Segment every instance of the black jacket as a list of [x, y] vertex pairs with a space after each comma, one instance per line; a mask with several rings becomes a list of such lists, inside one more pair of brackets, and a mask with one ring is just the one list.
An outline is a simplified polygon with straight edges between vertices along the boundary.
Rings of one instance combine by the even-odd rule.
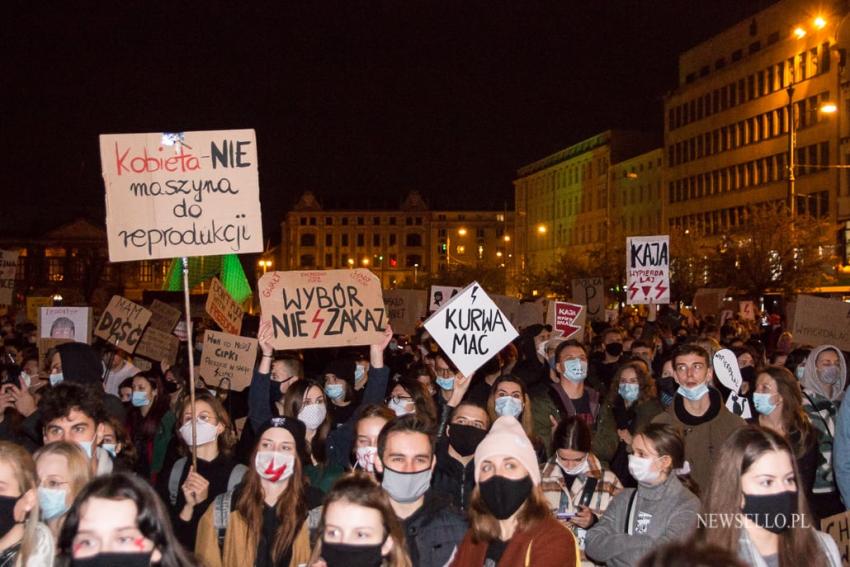
[[444, 437], [437, 442], [436, 453], [437, 462], [433, 473], [431, 487], [447, 497], [455, 508], [459, 510], [467, 510], [471, 493], [474, 487], [474, 458], [465, 467], [458, 461], [449, 455], [449, 445], [448, 438]]
[[463, 516], [453, 508], [447, 498], [432, 488], [427, 493], [422, 507], [402, 522], [405, 532], [407, 548], [414, 567], [443, 567], [451, 557], [456, 547], [460, 545], [468, 526]]

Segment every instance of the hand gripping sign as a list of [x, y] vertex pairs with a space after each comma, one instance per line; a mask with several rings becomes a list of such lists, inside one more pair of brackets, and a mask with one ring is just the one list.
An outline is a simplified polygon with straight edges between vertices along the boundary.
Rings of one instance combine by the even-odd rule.
[[731, 390], [730, 396], [727, 400], [726, 406], [729, 410], [745, 419], [749, 419], [752, 415], [748, 400], [744, 397], [739, 395], [739, 391], [743, 380], [735, 354], [730, 349], [724, 349], [717, 352], [713, 358], [713, 366], [715, 375], [722, 384]]
[[425, 322], [424, 326], [438, 344], [465, 376], [470, 376], [488, 360], [494, 356], [518, 335], [511, 323], [477, 282], [473, 282], [455, 296]]

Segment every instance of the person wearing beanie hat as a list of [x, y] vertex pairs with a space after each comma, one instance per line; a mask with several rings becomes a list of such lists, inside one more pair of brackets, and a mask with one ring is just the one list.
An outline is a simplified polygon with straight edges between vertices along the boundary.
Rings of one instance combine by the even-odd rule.
[[[246, 565], [280, 565], [294, 567], [309, 562], [310, 552], [308, 513], [321, 504], [321, 494], [307, 483], [303, 474], [303, 456], [306, 452], [304, 424], [297, 419], [288, 417], [275, 417], [264, 423], [257, 431], [257, 442], [242, 483], [234, 489], [216, 497], [199, 522], [195, 548], [195, 552], [202, 564], [214, 567], [234, 567]], [[220, 520], [215, 518], [216, 511], [230, 510], [225, 522], [223, 547], [219, 549]]]
[[479, 567], [490, 561], [500, 567], [566, 567], [579, 565], [579, 554], [576, 540], [571, 531], [554, 518], [540, 486], [541, 477], [534, 448], [517, 419], [506, 414], [496, 420], [488, 434], [476, 449], [474, 458], [476, 487], [471, 498], [469, 513], [470, 527], [454, 556], [451, 567]]

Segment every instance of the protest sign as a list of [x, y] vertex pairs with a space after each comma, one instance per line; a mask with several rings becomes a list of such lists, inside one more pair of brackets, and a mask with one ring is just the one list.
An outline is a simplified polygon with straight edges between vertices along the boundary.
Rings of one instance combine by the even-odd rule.
[[464, 375], [470, 376], [518, 335], [517, 331], [476, 281], [465, 288], [428, 319], [423, 326]]
[[717, 315], [720, 311], [727, 292], [729, 288], [699, 288], [696, 292], [693, 299], [693, 305], [701, 316], [709, 315]]
[[627, 256], [627, 304], [661, 304], [670, 302], [669, 281], [669, 236], [664, 235], [645, 237], [631, 237], [627, 238], [626, 252]]
[[715, 375], [718, 379], [725, 387], [730, 389], [731, 393], [727, 399], [726, 406], [729, 411], [745, 419], [750, 419], [752, 415], [749, 402], [746, 397], [739, 395], [739, 391], [743, 380], [735, 354], [730, 349], [723, 349], [714, 354], [712, 364]]
[[133, 353], [151, 316], [151, 311], [119, 295], [114, 295], [96, 326], [94, 334], [127, 353]]
[[100, 136], [101, 167], [106, 191], [106, 219], [109, 255], [111, 262], [239, 253], [262, 252], [263, 244], [259, 195], [257, 149], [254, 129], [168, 133], [106, 134]]
[[756, 309], [754, 301], [739, 301], [739, 314], [742, 320], [747, 320], [754, 321], [756, 318]]
[[460, 292], [464, 288], [451, 286], [431, 286], [430, 290], [429, 309], [430, 312], [435, 311], [443, 306], [452, 298]]
[[517, 298], [501, 295], [494, 295], [490, 295], [490, 299], [494, 302], [505, 317], [514, 325], [519, 313], [520, 302]]
[[91, 343], [92, 335], [92, 309], [88, 307], [41, 307], [38, 325], [40, 338], [64, 338], [83, 343]]
[[221, 283], [217, 277], [213, 277], [211, 283], [205, 308], [207, 312], [223, 331], [230, 334], [239, 335], [241, 331], [242, 321], [244, 312], [241, 307], [230, 295]]
[[605, 291], [603, 278], [599, 277], [593, 277], [591, 278], [577, 278], [572, 280], [572, 300], [577, 303], [586, 306], [586, 316], [592, 321], [606, 321], [605, 310]]
[[384, 290], [383, 295], [387, 316], [392, 326], [394, 333], [413, 336], [422, 317], [426, 316], [427, 296], [426, 290], [394, 289], [392, 290]]
[[149, 309], [153, 313], [149, 322], [150, 327], [166, 332], [171, 333], [182, 316], [180, 310], [158, 299], [154, 299]]
[[48, 307], [53, 306], [54, 303], [52, 297], [31, 296], [26, 298], [27, 320], [35, 324], [38, 324], [39, 318], [39, 310], [43, 307]]
[[14, 292], [19, 252], [16, 250], [0, 250], [0, 307], [8, 307], [12, 305], [14, 297]]
[[216, 331], [206, 330], [204, 338], [204, 344], [201, 357], [200, 374], [210, 385], [240, 391], [249, 386], [252, 378], [258, 344], [257, 339], [242, 337]]
[[258, 286], [263, 321], [270, 321], [273, 329], [273, 346], [277, 349], [315, 348], [378, 344], [382, 341], [387, 322], [380, 281], [368, 268], [343, 270], [268, 272], [259, 279]]
[[514, 319], [508, 318], [514, 326], [519, 329], [523, 329], [536, 324], [544, 324], [546, 316], [547, 309], [543, 299], [535, 301], [525, 302], [519, 303], [517, 313]]
[[549, 304], [546, 322], [552, 326], [553, 332], [553, 336], [557, 331], [563, 339], [575, 339], [583, 342], [583, 340], [586, 317], [584, 306], [572, 303], [557, 301], [551, 301]]
[[153, 368], [153, 364], [150, 360], [143, 358], [139, 356], [133, 356], [131, 360], [131, 364], [137, 368], [142, 372], [147, 372]]
[[841, 513], [822, 519], [820, 525], [821, 531], [830, 535], [837, 545], [839, 553], [841, 557], [842, 565], [850, 565], [850, 511], [846, 511]]
[[794, 311], [793, 324], [789, 329], [793, 336], [795, 344], [810, 344], [816, 346], [824, 344], [833, 345], [844, 351], [850, 351], [850, 303], [806, 295], [798, 295]]
[[180, 342], [178, 338], [171, 333], [167, 332], [148, 326], [145, 330], [140, 339], [136, 348], [135, 354], [156, 362], [160, 362], [164, 361], [173, 366], [176, 362]]

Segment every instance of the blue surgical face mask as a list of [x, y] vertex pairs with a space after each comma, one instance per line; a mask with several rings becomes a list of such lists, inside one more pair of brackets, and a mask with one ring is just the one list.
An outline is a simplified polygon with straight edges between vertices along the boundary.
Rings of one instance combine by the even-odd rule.
[[587, 377], [587, 372], [588, 366], [587, 362], [575, 358], [563, 362], [564, 376], [572, 382], [583, 382]]
[[134, 391], [132, 394], [131, 402], [134, 407], [142, 407], [150, 405], [150, 400], [148, 397], [146, 392], [142, 391]]
[[355, 382], [360, 382], [366, 375], [366, 371], [364, 366], [359, 364], [355, 366], [354, 378]]
[[443, 390], [449, 391], [454, 389], [455, 377], [437, 377], [436, 380], [437, 385]]
[[502, 416], [507, 415], [516, 418], [518, 418], [522, 412], [523, 408], [522, 401], [511, 396], [503, 396], [495, 399], [495, 411], [497, 415]]
[[93, 441], [78, 441], [77, 443], [83, 450], [88, 458], [91, 459], [93, 452]]
[[59, 372], [57, 373], [51, 373], [49, 376], [49, 381], [51, 385], [51, 386], [55, 386], [62, 382], [63, 382], [64, 378], [63, 373]]
[[798, 381], [802, 381], [805, 373], [805, 366], [803, 365], [799, 365], [795, 370], [795, 375], [798, 380]]
[[104, 443], [103, 443], [99, 446], [102, 448], [112, 457], [115, 458], [117, 454], [116, 449], [117, 449], [117, 445], [113, 443], [112, 444]]
[[640, 390], [640, 384], [621, 383], [619, 385], [618, 392], [621, 397], [627, 402], [633, 402], [637, 400], [639, 396]]
[[51, 520], [65, 513], [69, 507], [66, 503], [67, 491], [62, 489], [55, 489], [40, 487], [37, 490], [39, 506], [44, 520]]
[[687, 388], [683, 386], [679, 386], [677, 393], [687, 399], [691, 401], [698, 401], [708, 393], [708, 387], [706, 383], [704, 383], [692, 388]]
[[755, 392], [753, 395], [753, 402], [757, 412], [763, 415], [769, 415], [776, 409], [777, 405], [771, 402], [772, 393], [767, 393]]
[[343, 385], [339, 384], [327, 384], [325, 387], [325, 392], [328, 397], [332, 400], [338, 400], [344, 397], [345, 392]]

